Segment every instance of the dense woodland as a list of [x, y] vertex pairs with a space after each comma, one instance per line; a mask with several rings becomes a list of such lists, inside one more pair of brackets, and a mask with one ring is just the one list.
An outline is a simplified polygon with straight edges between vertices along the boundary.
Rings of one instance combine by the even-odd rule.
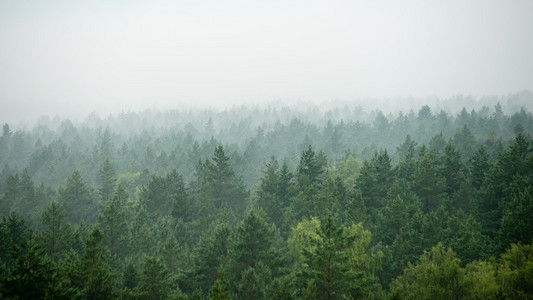
[[240, 107], [222, 111], [209, 110], [127, 113], [101, 118], [95, 114], [82, 121], [43, 117], [30, 127], [4, 125], [0, 142], [0, 298], [13, 299], [342, 299], [376, 298], [409, 299], [531, 299], [533, 295], [533, 116], [525, 107], [506, 114], [506, 107], [499, 105], [454, 113], [433, 110], [427, 105], [408, 112], [387, 115], [379, 111], [365, 112], [362, 108], [340, 107], [336, 109], [253, 108]]

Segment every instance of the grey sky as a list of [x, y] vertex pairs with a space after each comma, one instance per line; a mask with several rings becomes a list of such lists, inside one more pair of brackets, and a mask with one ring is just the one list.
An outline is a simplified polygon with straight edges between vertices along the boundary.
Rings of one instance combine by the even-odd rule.
[[432, 1], [301, 1], [297, 0], [271, 1], [74, 1], [0, 0], [0, 121], [6, 121], [43, 114], [86, 114], [92, 111], [103, 113], [149, 108], [179, 107], [183, 105], [219, 106], [277, 100], [286, 101], [308, 101], [348, 100], [371, 97], [447, 97], [459, 94], [478, 96], [507, 94], [526, 89], [533, 90], [533, 0]]

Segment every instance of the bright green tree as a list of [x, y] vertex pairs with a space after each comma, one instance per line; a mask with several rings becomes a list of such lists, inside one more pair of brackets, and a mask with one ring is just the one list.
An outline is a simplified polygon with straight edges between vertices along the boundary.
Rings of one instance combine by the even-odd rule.
[[211, 300], [231, 300], [231, 296], [230, 292], [229, 285], [224, 276], [224, 274], [222, 270], [220, 270], [218, 275], [218, 279], [217, 279], [212, 287], [209, 291], [209, 295], [208, 299]]
[[459, 299], [468, 296], [468, 288], [465, 278], [465, 271], [460, 265], [460, 260], [450, 248], [445, 248], [442, 244], [438, 244], [420, 257], [420, 261], [415, 265], [411, 265], [396, 279], [391, 284], [391, 292], [390, 297], [396, 299]]

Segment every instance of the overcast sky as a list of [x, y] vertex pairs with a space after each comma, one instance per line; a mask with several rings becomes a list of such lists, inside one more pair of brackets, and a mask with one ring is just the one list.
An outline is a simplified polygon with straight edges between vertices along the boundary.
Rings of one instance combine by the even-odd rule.
[[468, 95], [504, 95], [526, 89], [533, 90], [533, 0], [430, 1], [302, 1], [298, 0], [268, 1], [179, 0], [173, 1], [46, 1], [0, 0], [0, 122], [46, 114], [87, 114], [93, 110], [100, 113], [191, 105], [222, 107], [226, 105], [272, 101], [305, 101], [352, 100], [371, 97], [378, 98]]

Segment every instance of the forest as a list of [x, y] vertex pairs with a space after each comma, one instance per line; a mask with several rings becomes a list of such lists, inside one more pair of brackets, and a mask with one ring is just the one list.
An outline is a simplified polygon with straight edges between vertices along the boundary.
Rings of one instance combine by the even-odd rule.
[[452, 112], [424, 105], [405, 112], [385, 113], [379, 110], [366, 111], [358, 106], [293, 108], [287, 106], [258, 108], [244, 106], [223, 110], [205, 109], [129, 112], [102, 117], [94, 113], [82, 120], [43, 116], [30, 126], [4, 123], [0, 143], [0, 298], [7, 299], [532, 299], [533, 291], [533, 117], [526, 107], [516, 108], [505, 102]]

